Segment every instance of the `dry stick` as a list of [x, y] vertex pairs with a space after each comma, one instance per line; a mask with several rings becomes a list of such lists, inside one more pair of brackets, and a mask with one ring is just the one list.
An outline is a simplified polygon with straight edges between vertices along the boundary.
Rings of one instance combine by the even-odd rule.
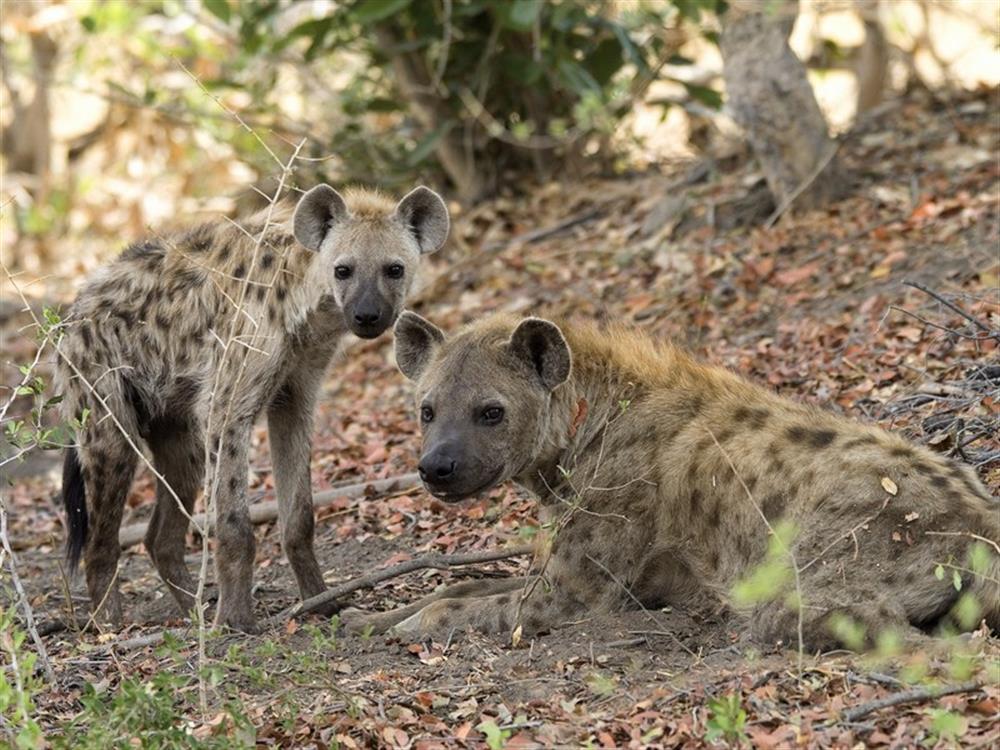
[[844, 712], [840, 720], [847, 722], [852, 722], [864, 717], [873, 712], [881, 709], [908, 703], [917, 703], [947, 695], [978, 691], [984, 686], [976, 681], [953, 686], [941, 688], [930, 687], [914, 689], [900, 692], [882, 699], [867, 702]]
[[[313, 508], [325, 507], [342, 498], [354, 499], [363, 497], [369, 494], [380, 495], [402, 490], [407, 490], [418, 486], [419, 478], [414, 472], [399, 476], [348, 485], [317, 493], [313, 497]], [[275, 520], [278, 516], [278, 500], [270, 499], [255, 503], [249, 506], [251, 523], [258, 524]], [[148, 523], [144, 522], [130, 525], [122, 528], [119, 534], [119, 542], [122, 549], [136, 544], [144, 539]], [[197, 513], [193, 518], [198, 527], [206, 529], [211, 534], [214, 526], [204, 513]]]
[[919, 290], [930, 296], [956, 313], [999, 342], [1000, 342], [1000, 333], [962, 309], [962, 308], [925, 286], [917, 282], [904, 280], [903, 284]]
[[925, 535], [942, 536], [966, 536], [990, 545], [1000, 554], [1000, 546], [997, 542], [971, 532], [963, 531], [925, 531]]
[[534, 551], [534, 546], [521, 546], [503, 550], [492, 550], [480, 552], [452, 554], [432, 554], [420, 557], [349, 580], [295, 605], [267, 619], [266, 624], [270, 626], [281, 624], [301, 614], [307, 613], [329, 603], [342, 596], [363, 588], [369, 588], [383, 581], [421, 569], [432, 568], [440, 569], [501, 560], [530, 554]]
[[49, 684], [54, 684], [54, 676], [46, 649], [36, 628], [33, 613], [31, 606], [16, 569], [16, 561], [8, 540], [7, 529], [7, 522], [6, 503], [0, 498], [0, 540], [4, 552], [8, 559], [11, 576], [24, 615], [26, 628], [31, 636], [37, 650], [39, 659]]

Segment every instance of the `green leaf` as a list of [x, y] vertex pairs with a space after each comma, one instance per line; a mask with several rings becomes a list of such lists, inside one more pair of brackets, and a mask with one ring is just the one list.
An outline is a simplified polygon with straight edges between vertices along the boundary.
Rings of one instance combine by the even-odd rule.
[[618, 38], [606, 38], [599, 43], [592, 53], [585, 58], [583, 63], [585, 67], [599, 85], [603, 86], [607, 84], [615, 73], [621, 68], [624, 62], [623, 48]]
[[691, 97], [696, 100], [715, 110], [721, 109], [723, 101], [721, 94], [712, 88], [695, 84], [685, 82], [681, 82]]
[[204, 5], [206, 9], [224, 23], [228, 24], [231, 17], [231, 10], [227, 0], [204, 0]]
[[954, 587], [956, 591], [961, 591], [962, 587], [962, 579], [959, 571], [955, 568], [952, 575], [952, 582]]
[[88, 15], [81, 18], [80, 20], [81, 24], [85, 30], [89, 33], [93, 33], [96, 29], [97, 25], [96, 21], [93, 16]]
[[412, 0], [361, 0], [351, 9], [350, 14], [351, 19], [362, 26], [366, 26], [385, 19], [401, 11], [411, 4]]
[[943, 580], [945, 575], [945, 571], [943, 565], [939, 564], [934, 568], [934, 573], [935, 577], [939, 580]]
[[509, 28], [520, 31], [527, 31], [532, 28], [542, 8], [542, 0], [502, 0], [495, 6], [502, 25]]

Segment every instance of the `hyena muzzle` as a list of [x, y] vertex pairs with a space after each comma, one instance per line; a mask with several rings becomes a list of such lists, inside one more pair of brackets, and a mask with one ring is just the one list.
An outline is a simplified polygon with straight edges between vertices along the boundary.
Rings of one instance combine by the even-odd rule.
[[[969, 469], [887, 432], [782, 398], [723, 369], [699, 364], [684, 353], [619, 326], [608, 329], [499, 315], [476, 322], [450, 338], [421, 317], [406, 312], [396, 325], [396, 358], [402, 372], [414, 381], [423, 437], [420, 473], [429, 492], [446, 501], [458, 501], [512, 479], [535, 494], [554, 527], [548, 560], [536, 565], [544, 581], [460, 585], [398, 611], [369, 615], [351, 609], [342, 615], [350, 629], [395, 627], [410, 636], [470, 626], [495, 633], [521, 627], [525, 636], [590, 616], [638, 606], [653, 608], [723, 598], [765, 559], [774, 528], [790, 523], [797, 531], [790, 548], [800, 584], [796, 592], [787, 569], [780, 596], [800, 596], [803, 638], [808, 649], [836, 644], [837, 618], [854, 620], [870, 643], [884, 629], [928, 628], [951, 617], [967, 628], [984, 619], [994, 629], [1000, 628], [1000, 557], [995, 552], [1000, 533], [1000, 507]], [[796, 644], [799, 612], [779, 599], [747, 606], [753, 637]], [[961, 576], [959, 592], [950, 573], [943, 581], [933, 573], [939, 564]]]
[[82, 553], [92, 606], [98, 621], [122, 622], [117, 580], [118, 536], [125, 500], [145, 442], [160, 479], [145, 544], [161, 577], [183, 612], [191, 611], [196, 586], [183, 560], [187, 518], [203, 485], [214, 500], [217, 541], [215, 556], [219, 599], [215, 623], [247, 631], [256, 630], [251, 594], [255, 541], [247, 508], [248, 453], [253, 422], [266, 410], [283, 545], [303, 597], [315, 596], [326, 588], [313, 549], [310, 454], [314, 402], [327, 366], [346, 332], [370, 339], [390, 328], [402, 310], [421, 256], [442, 246], [449, 230], [448, 208], [437, 194], [421, 186], [395, 204], [377, 193], [357, 189], [341, 195], [325, 184], [308, 191], [296, 204], [279, 203], [239, 224], [215, 223], [135, 244], [87, 281], [71, 309], [60, 348], [59, 373], [66, 417], [82, 419], [77, 448], [67, 450], [64, 467], [64, 499], [68, 521], [68, 558], [74, 567]]

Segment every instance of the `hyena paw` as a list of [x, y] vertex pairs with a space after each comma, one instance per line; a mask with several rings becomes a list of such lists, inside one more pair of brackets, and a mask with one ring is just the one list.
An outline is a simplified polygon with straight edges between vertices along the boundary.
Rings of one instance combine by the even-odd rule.
[[370, 632], [376, 632], [375, 629], [377, 620], [376, 615], [354, 607], [348, 607], [339, 611], [339, 619], [346, 632], [351, 633], [362, 634], [367, 630]]
[[235, 611], [230, 613], [219, 612], [216, 617], [214, 625], [215, 629], [227, 628], [250, 635], [259, 634], [261, 630], [252, 612], [246, 611]]

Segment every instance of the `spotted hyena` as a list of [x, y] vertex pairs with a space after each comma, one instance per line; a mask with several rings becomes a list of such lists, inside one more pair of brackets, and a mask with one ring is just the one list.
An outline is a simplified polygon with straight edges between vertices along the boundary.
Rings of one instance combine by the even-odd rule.
[[[640, 605], [651, 608], [726, 595], [766, 557], [773, 529], [790, 522], [798, 532], [789, 548], [798, 572], [804, 642], [813, 648], [831, 645], [831, 617], [838, 613], [854, 619], [870, 637], [887, 627], [929, 626], [949, 614], [959, 597], [950, 574], [942, 581], [933, 572], [939, 563], [959, 572], [963, 591], [976, 595], [971, 618], [1000, 628], [1000, 559], [990, 549], [1000, 537], [1000, 508], [970, 470], [892, 434], [777, 396], [722, 369], [700, 364], [675, 347], [658, 344], [630, 330], [495, 316], [469, 326], [450, 339], [428, 321], [406, 312], [396, 325], [396, 356], [401, 371], [415, 382], [424, 443], [418, 469], [429, 492], [446, 501], [459, 501], [511, 479], [536, 494], [553, 526], [550, 557], [540, 564], [542, 580], [464, 584], [399, 611], [369, 615], [351, 609], [344, 616], [350, 628], [396, 628], [409, 635], [464, 627], [532, 634], [591, 615]], [[777, 602], [756, 605], [749, 614], [752, 634], [759, 640], [796, 642], [798, 613]], [[967, 561], [974, 534], [985, 543], [975, 554], [989, 551], [976, 576]], [[785, 593], [796, 591], [790, 570]]]
[[116, 574], [119, 555], [118, 533], [126, 497], [145, 442], [159, 477], [155, 509], [144, 541], [152, 560], [183, 612], [191, 609], [195, 584], [183, 561], [186, 520], [202, 482], [214, 497], [218, 544], [215, 557], [219, 595], [216, 623], [247, 631], [255, 630], [251, 591], [255, 542], [247, 507], [248, 448], [254, 418], [266, 410], [284, 546], [303, 598], [325, 590], [313, 549], [313, 519], [309, 469], [313, 406], [325, 369], [346, 332], [372, 339], [391, 327], [402, 309], [421, 255], [437, 250], [446, 239], [450, 223], [446, 206], [436, 193], [421, 186], [396, 203], [375, 192], [354, 189], [342, 195], [325, 184], [305, 193], [296, 205], [279, 203], [241, 223], [211, 223], [132, 245], [88, 280], [71, 309], [60, 351], [60, 373], [66, 416], [83, 420], [76, 448], [67, 450], [64, 467], [64, 498], [68, 519], [68, 557], [73, 566], [83, 554], [90, 599], [99, 620], [122, 621]]

